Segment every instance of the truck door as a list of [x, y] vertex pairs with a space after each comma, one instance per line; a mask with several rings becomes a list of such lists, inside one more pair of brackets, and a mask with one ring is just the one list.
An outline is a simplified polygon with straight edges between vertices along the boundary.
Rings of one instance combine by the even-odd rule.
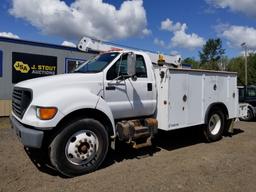
[[111, 109], [115, 119], [144, 116], [151, 115], [155, 112], [156, 102], [154, 80], [148, 76], [148, 70], [152, 70], [146, 68], [146, 64], [143, 55], [136, 55], [136, 75], [137, 79], [127, 78], [118, 78], [118, 77], [127, 75], [127, 54], [123, 54], [106, 72], [105, 76], [104, 87], [104, 99], [109, 105]]

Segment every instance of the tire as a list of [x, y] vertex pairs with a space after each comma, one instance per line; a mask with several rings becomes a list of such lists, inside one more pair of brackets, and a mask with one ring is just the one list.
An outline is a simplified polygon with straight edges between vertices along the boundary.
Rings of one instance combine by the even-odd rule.
[[92, 119], [81, 119], [66, 126], [53, 140], [50, 145], [50, 149], [49, 154], [52, 165], [62, 174], [69, 177], [72, 177], [85, 174], [94, 171], [101, 165], [105, 158], [108, 151], [109, 141], [108, 133], [102, 124], [96, 120]]
[[245, 121], [249, 121], [253, 120], [254, 116], [253, 112], [251, 108], [248, 108], [247, 115], [243, 117], [240, 118], [240, 120]]
[[220, 140], [222, 137], [225, 126], [225, 116], [221, 109], [214, 107], [216, 108], [212, 108], [207, 118], [206, 123], [204, 127], [204, 135], [206, 139], [208, 142], [212, 142]]

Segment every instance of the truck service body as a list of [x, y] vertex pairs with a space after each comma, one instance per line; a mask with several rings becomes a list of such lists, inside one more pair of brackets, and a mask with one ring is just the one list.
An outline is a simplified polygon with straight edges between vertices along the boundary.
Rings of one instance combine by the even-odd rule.
[[110, 144], [113, 148], [116, 139], [132, 144], [135, 149], [151, 145], [151, 140], [159, 129], [167, 131], [197, 125], [203, 125], [205, 137], [209, 141], [218, 141], [230, 126], [232, 121], [239, 116], [237, 81], [236, 73], [228, 72], [221, 72], [185, 69], [170, 67], [179, 64], [180, 60], [174, 60], [170, 65], [163, 62], [158, 65], [152, 60], [147, 52], [132, 50], [121, 50], [103, 53], [77, 68], [73, 74], [66, 74], [39, 78], [18, 83], [13, 89], [13, 109], [11, 120], [13, 127], [24, 146], [29, 147], [49, 150], [49, 157], [53, 166], [65, 176], [74, 176], [84, 174], [96, 170], [104, 160]]

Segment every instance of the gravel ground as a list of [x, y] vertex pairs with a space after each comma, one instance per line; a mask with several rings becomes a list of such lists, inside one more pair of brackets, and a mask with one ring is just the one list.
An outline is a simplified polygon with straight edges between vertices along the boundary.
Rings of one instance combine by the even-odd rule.
[[30, 151], [26, 152], [10, 128], [9, 121], [7, 118], [0, 118], [0, 192], [5, 191], [31, 191], [35, 192], [48, 191], [46, 192], [55, 191], [67, 192], [78, 191], [99, 191], [103, 192], [120, 191], [137, 191], [141, 192], [145, 191], [149, 192], [164, 191], [205, 191], [209, 192], [214, 191], [233, 192], [237, 191], [256, 192], [256, 122], [239, 122], [235, 124], [235, 134], [231, 137], [225, 137], [221, 141], [209, 144], [205, 143], [200, 133], [197, 128], [168, 132], [160, 132], [155, 141], [155, 146], [145, 149], [135, 150], [124, 144], [120, 145], [115, 152], [110, 152], [104, 165], [96, 172], [86, 175], [74, 178], [64, 178], [51, 168], [44, 164], [44, 160], [40, 153], [33, 151], [29, 158]]

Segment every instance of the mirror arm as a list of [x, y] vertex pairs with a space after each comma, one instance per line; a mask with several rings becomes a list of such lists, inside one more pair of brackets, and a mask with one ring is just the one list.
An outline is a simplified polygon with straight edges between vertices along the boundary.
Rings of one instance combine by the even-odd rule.
[[135, 75], [119, 75], [119, 76], [112, 80], [113, 81], [117, 81], [119, 83], [125, 80], [130, 78], [134, 81], [138, 80], [137, 79], [137, 76]]

